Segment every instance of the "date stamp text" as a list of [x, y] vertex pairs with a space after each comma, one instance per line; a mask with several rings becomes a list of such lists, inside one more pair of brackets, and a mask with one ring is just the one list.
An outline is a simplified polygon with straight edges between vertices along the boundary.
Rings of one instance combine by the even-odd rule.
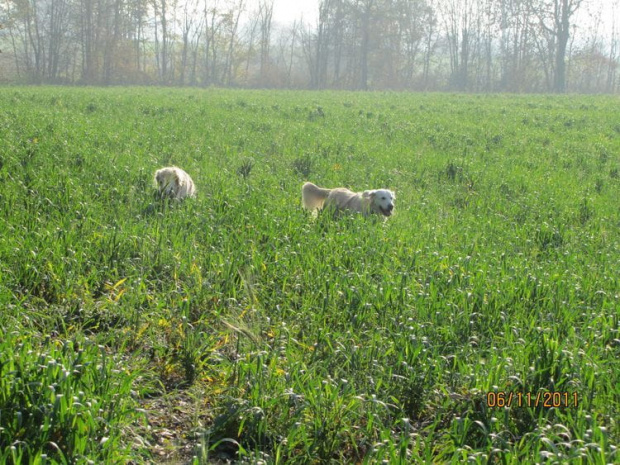
[[500, 391], [496, 392], [487, 392], [486, 399], [487, 406], [491, 408], [514, 407], [518, 407], [535, 408], [539, 407], [546, 408], [563, 408], [578, 407], [579, 401], [577, 392], [548, 391], [542, 391], [534, 393], [530, 392], [508, 391]]

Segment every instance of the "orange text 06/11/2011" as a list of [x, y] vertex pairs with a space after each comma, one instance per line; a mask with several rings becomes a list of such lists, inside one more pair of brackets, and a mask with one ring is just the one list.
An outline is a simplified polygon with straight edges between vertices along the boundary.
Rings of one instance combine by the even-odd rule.
[[499, 391], [497, 392], [488, 392], [486, 395], [486, 402], [488, 407], [529, 407], [556, 408], [577, 407], [579, 401], [577, 392], [547, 391], [542, 391], [535, 393], [530, 392], [508, 391]]

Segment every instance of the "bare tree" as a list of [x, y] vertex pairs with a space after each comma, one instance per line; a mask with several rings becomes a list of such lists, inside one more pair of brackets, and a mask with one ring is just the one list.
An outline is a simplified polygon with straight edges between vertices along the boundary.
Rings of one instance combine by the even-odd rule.
[[400, 72], [398, 78], [402, 81], [402, 85], [407, 88], [412, 88], [418, 65], [418, 56], [421, 52], [424, 45], [427, 47], [422, 62], [422, 71], [420, 79], [424, 80], [428, 75], [428, 69], [430, 65], [430, 55], [432, 51], [434, 32], [434, 27], [436, 23], [434, 12], [424, 0], [407, 1], [396, 2], [391, 18], [395, 25], [398, 39], [395, 43], [399, 50], [398, 60], [394, 65]]
[[376, 0], [357, 0], [356, 8], [360, 18], [361, 25], [360, 32], [361, 36], [360, 45], [360, 73], [359, 88], [362, 90], [368, 90], [368, 60], [370, 49], [370, 35], [371, 21]]
[[229, 32], [229, 42], [225, 68], [225, 84], [230, 85], [234, 82], [233, 75], [233, 71], [234, 51], [237, 38], [237, 33], [241, 16], [244, 10], [244, 0], [239, 0], [237, 4], [232, 5], [227, 17], [227, 21]]
[[549, 52], [553, 58], [554, 66], [553, 73], [552, 90], [559, 93], [565, 92], [566, 88], [566, 60], [567, 48], [571, 30], [573, 16], [583, 4], [585, 0], [530, 0], [531, 10], [538, 19], [539, 25], [543, 32], [547, 34], [549, 39], [547, 41], [550, 46]]
[[128, 8], [129, 28], [128, 38], [132, 43], [134, 52], [135, 68], [136, 75], [146, 75], [146, 59], [147, 55], [145, 49], [147, 41], [146, 34], [146, 18], [148, 10], [148, 0], [129, 0]]
[[287, 72], [287, 86], [290, 87], [292, 86], [292, 71], [293, 65], [296, 46], [299, 33], [299, 22], [296, 20], [293, 24], [290, 30], [290, 54]]
[[265, 85], [268, 80], [267, 74], [269, 63], [269, 54], [274, 3], [274, 0], [260, 0], [258, 13], [260, 28], [260, 79], [261, 85]]
[[218, 69], [217, 64], [218, 50], [216, 44], [216, 38], [219, 32], [221, 26], [221, 22], [219, 16], [219, 6], [217, 0], [212, 5], [205, 0], [203, 7], [203, 22], [205, 30], [204, 36], [205, 40], [204, 47], [204, 62], [203, 85], [218, 83], [217, 76]]
[[255, 54], [254, 45], [256, 34], [258, 27], [259, 20], [257, 15], [252, 15], [249, 25], [246, 28], [246, 35], [247, 39], [246, 43], [245, 64], [244, 79], [248, 82], [249, 73], [251, 61]]
[[609, 92], [616, 92], [616, 88], [618, 63], [618, 52], [620, 44], [620, 39], [619, 35], [617, 18], [620, 11], [620, 0], [614, 0], [612, 7], [611, 23], [612, 27], [609, 48], [609, 54], [607, 74], [606, 91]]
[[446, 32], [446, 36], [449, 48], [451, 75], [450, 79], [451, 85], [460, 90], [466, 90], [468, 87], [471, 44], [471, 38], [470, 36], [472, 19], [474, 15], [474, 0], [444, 0], [440, 6]]
[[329, 21], [331, 10], [333, 4], [333, 0], [322, 0], [319, 4], [319, 18], [317, 28], [315, 43], [315, 53], [310, 67], [311, 71], [311, 81], [310, 86], [314, 89], [318, 89], [324, 87], [326, 78], [327, 64], [329, 53], [328, 43], [329, 31]]
[[45, 56], [45, 40], [39, 15], [39, 10], [35, 1], [29, 1], [24, 3], [23, 16], [26, 37], [24, 41], [26, 50], [26, 61], [28, 69], [32, 71], [32, 74], [36, 81], [40, 81], [44, 78]]
[[198, 10], [199, 6], [197, 0], [189, 0], [184, 3], [181, 27], [182, 46], [181, 53], [181, 60], [179, 74], [179, 84], [184, 85], [186, 81], [186, 73], [189, 65], [190, 53], [192, 46], [199, 38], [201, 33], [201, 26], [199, 22], [202, 18], [198, 15]]
[[500, 89], [507, 91], [516, 91], [529, 90], [526, 86], [528, 65], [532, 60], [531, 56], [534, 44], [534, 35], [530, 18], [529, 0], [500, 0], [499, 22], [500, 32], [500, 54], [499, 58], [500, 74]]
[[424, 56], [422, 76], [423, 90], [428, 90], [430, 82], [430, 74], [431, 58], [435, 53], [435, 49], [437, 42], [437, 18], [435, 10], [429, 7], [427, 7], [424, 13], [425, 34], [424, 41], [425, 50], [424, 51]]
[[174, 46], [174, 34], [175, 26], [173, 18], [177, 7], [177, 0], [152, 0], [155, 16], [154, 38], [156, 53], [156, 60], [158, 68], [160, 82], [165, 84], [170, 83], [173, 77], [172, 60], [173, 55], [171, 50]]
[[298, 29], [299, 21], [295, 20], [290, 27], [280, 28], [275, 28], [275, 39], [276, 49], [272, 56], [275, 68], [277, 68], [279, 85], [289, 88], [293, 87], [293, 67], [296, 63], [296, 50], [299, 33]]

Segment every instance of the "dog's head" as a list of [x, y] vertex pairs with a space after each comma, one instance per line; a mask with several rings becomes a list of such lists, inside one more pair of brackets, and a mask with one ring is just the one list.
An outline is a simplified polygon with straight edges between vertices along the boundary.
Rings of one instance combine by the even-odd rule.
[[385, 189], [379, 189], [375, 190], [367, 191], [370, 199], [370, 206], [371, 210], [377, 213], [387, 217], [392, 215], [394, 208], [394, 202], [396, 197], [393, 191]]
[[173, 183], [178, 183], [179, 180], [177, 172], [171, 168], [163, 168], [156, 171], [155, 176], [155, 181], [160, 190], [164, 189]]
[[163, 187], [165, 181], [164, 180], [164, 176], [163, 170], [157, 170], [155, 174], [155, 181], [157, 185], [160, 189]]

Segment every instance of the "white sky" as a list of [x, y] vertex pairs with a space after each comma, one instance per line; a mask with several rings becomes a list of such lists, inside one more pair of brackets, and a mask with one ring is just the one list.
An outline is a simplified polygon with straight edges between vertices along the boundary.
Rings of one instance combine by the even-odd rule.
[[274, 8], [273, 19], [279, 23], [284, 24], [291, 24], [303, 15], [304, 22], [313, 24], [318, 17], [318, 8], [319, 0], [274, 0]]

